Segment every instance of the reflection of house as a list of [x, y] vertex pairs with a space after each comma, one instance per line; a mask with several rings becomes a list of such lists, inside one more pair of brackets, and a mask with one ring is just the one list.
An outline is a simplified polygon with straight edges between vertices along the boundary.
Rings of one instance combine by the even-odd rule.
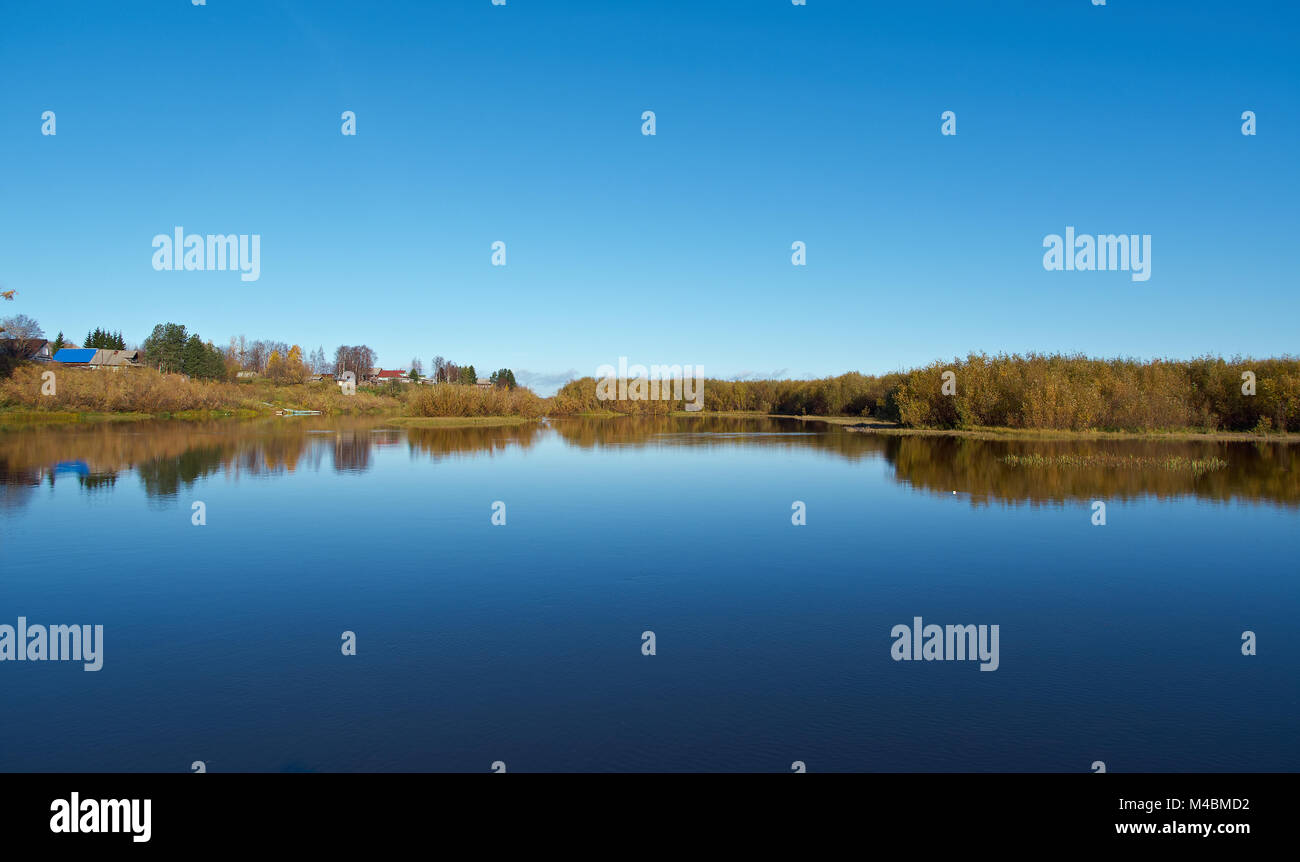
[[86, 348], [63, 348], [53, 355], [53, 361], [74, 367], [107, 368], [115, 370], [125, 367], [140, 367], [139, 350], [126, 350]]
[[0, 343], [0, 354], [17, 360], [34, 361], [51, 361], [53, 353], [52, 347], [48, 341], [42, 338], [1, 338]]

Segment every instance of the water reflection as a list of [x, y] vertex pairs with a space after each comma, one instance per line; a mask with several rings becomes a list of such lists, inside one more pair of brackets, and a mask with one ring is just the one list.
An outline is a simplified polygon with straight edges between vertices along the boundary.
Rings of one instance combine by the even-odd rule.
[[[930, 493], [966, 495], [974, 506], [1005, 503], [1034, 505], [1072, 500], [1194, 496], [1214, 501], [1255, 500], [1293, 507], [1300, 506], [1300, 463], [1297, 445], [1274, 442], [1014, 441], [865, 434], [819, 423], [744, 417], [661, 417], [575, 418], [505, 427], [396, 428], [380, 419], [283, 418], [245, 422], [158, 422], [47, 427], [0, 432], [0, 509], [25, 506], [39, 485], [75, 480], [84, 492], [111, 492], [121, 476], [134, 472], [150, 499], [169, 500], [207, 475], [270, 477], [303, 471], [360, 474], [371, 470], [383, 450], [407, 450], [411, 457], [436, 463], [451, 458], [491, 457], [512, 449], [529, 449], [550, 438], [581, 449], [701, 447], [724, 449], [739, 447], [808, 451], [852, 462], [883, 459], [895, 480]], [[1216, 458], [1227, 464], [1200, 471], [1179, 466], [1185, 462], [1211, 463]], [[1027, 463], [1010, 456], [1035, 456]]]
[[[947, 437], [913, 437], [885, 436], [885, 456], [893, 466], [896, 478], [928, 491], [950, 493], [953, 489], [968, 495], [974, 504], [1025, 502], [1033, 504], [1067, 500], [1126, 499], [1149, 495], [1160, 499], [1191, 495], [1215, 501], [1258, 500], [1294, 507], [1300, 506], [1300, 450], [1293, 444], [1256, 442], [1073, 441], [993, 441]], [[1200, 473], [1183, 466], [1165, 466], [1167, 461], [1208, 462], [1214, 458], [1226, 462], [1226, 466]], [[1039, 456], [1046, 464], [1026, 466], [1008, 462], [1008, 456]], [[1138, 466], [1122, 467], [1112, 464], [1116, 456], [1138, 462]]]

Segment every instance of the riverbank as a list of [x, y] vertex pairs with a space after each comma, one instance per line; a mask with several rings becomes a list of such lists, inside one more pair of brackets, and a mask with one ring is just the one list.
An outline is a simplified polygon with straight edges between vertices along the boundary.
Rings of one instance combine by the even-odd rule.
[[[947, 437], [987, 440], [1030, 441], [1142, 440], [1147, 441], [1192, 442], [1198, 441], [1300, 443], [1300, 434], [1285, 432], [1256, 433], [1191, 429], [1145, 432], [1050, 429], [983, 428], [961, 429], [909, 428], [890, 421], [848, 416], [789, 415], [752, 411], [675, 411], [669, 416], [688, 418], [723, 418], [782, 419], [833, 426], [847, 432], [879, 435]], [[282, 408], [265, 405], [263, 409], [161, 411], [156, 413], [89, 411], [37, 411], [21, 408], [0, 408], [0, 430], [85, 424], [129, 423], [162, 420], [197, 422], [216, 420], [245, 420], [262, 418], [305, 419], [304, 415], [281, 414]], [[322, 413], [317, 415], [374, 420], [376, 424], [399, 428], [467, 428], [516, 427], [541, 422], [545, 417], [511, 415], [413, 416], [403, 414], [395, 407], [354, 413]], [[610, 412], [552, 417], [560, 420], [567, 419], [617, 418], [626, 415]]]
[[[15, 430], [54, 426], [124, 424], [160, 421], [202, 422], [216, 420], [284, 419], [291, 422], [315, 418], [328, 418], [323, 414], [307, 415], [277, 414], [248, 410], [226, 411], [187, 411], [153, 414], [133, 412], [114, 413], [94, 412], [0, 410], [0, 430]], [[373, 419], [374, 425], [401, 428], [443, 428], [450, 429], [467, 428], [512, 427], [539, 423], [541, 419], [517, 416], [419, 417], [399, 415], [370, 414], [345, 417], [360, 420]]]
[[123, 372], [69, 368], [50, 368], [29, 364], [16, 369], [10, 377], [0, 381], [0, 425], [17, 426], [159, 419], [201, 420], [301, 415], [319, 415], [335, 417], [429, 418], [424, 427], [477, 426], [536, 420], [546, 413], [548, 403], [524, 387], [481, 389], [473, 386], [396, 384], [379, 389], [364, 386], [349, 394], [329, 382], [290, 383], [261, 380], [244, 382], [199, 380], [149, 369], [133, 369]]
[[693, 412], [677, 411], [672, 416], [693, 417], [741, 418], [745, 417], [787, 419], [828, 424], [856, 433], [905, 436], [936, 436], [991, 440], [1053, 441], [1058, 440], [1150, 440], [1176, 442], [1219, 441], [1241, 442], [1260, 441], [1290, 443], [1300, 443], [1300, 434], [1289, 432], [1258, 433], [1194, 429], [1145, 432], [1053, 429], [980, 428], [962, 429], [941, 429], [904, 427], [898, 423], [866, 417], [796, 415], [739, 411]]
[[1272, 443], [1300, 443], [1300, 434], [1285, 432], [1258, 433], [1188, 429], [1182, 430], [1139, 432], [1119, 431], [1076, 431], [1072, 430], [995, 428], [941, 429], [904, 428], [892, 423], [876, 422], [858, 420], [852, 423], [834, 422], [851, 432], [885, 435], [912, 436], [940, 436], [987, 440], [1051, 441], [1056, 440], [1135, 440], [1181, 442], [1214, 441], [1235, 442], [1264, 441]]
[[218, 419], [253, 419], [274, 414], [269, 411], [265, 413], [247, 409], [231, 410], [192, 410], [149, 413], [133, 411], [112, 412], [98, 411], [36, 411], [20, 408], [0, 408], [0, 428], [11, 427], [37, 427], [45, 425], [64, 425], [144, 422], [158, 420], [203, 421]]
[[[1001, 410], [1008, 423], [949, 427], [985, 415], [977, 411], [908, 421], [915, 411], [858, 408], [841, 398], [820, 401], [846, 405], [842, 412], [831, 409], [792, 412], [782, 405], [790, 398], [759, 398], [759, 409], [689, 411], [665, 401], [608, 402], [595, 398], [595, 381], [589, 378], [568, 383], [553, 398], [541, 398], [525, 387], [480, 389], [471, 386], [395, 384], [378, 389], [364, 387], [346, 396], [333, 383], [301, 383], [202, 381], [142, 368], [120, 373], [70, 368], [54, 370], [32, 364], [16, 369], [10, 378], [0, 381], [0, 427], [169, 419], [192, 420], [269, 417], [285, 413], [303, 412], [407, 422], [410, 427], [473, 427], [519, 425], [549, 416], [595, 418], [628, 415], [737, 418], [764, 417], [820, 422], [853, 432], [886, 435], [931, 435], [1002, 440], [1091, 440], [1124, 439], [1180, 441], [1300, 441], [1290, 406], [1278, 412], [1276, 421], [1265, 415], [1243, 414], [1233, 421], [1211, 410], [1178, 410], [1163, 419], [1139, 411], [1153, 387], [1135, 388], [1124, 397], [1128, 419], [1110, 426], [1131, 430], [1096, 430], [1072, 427], [1083, 422], [1075, 413], [1034, 413], [1026, 419], [1008, 408]], [[738, 383], [714, 381], [705, 390], [705, 401], [722, 407], [736, 401]], [[1260, 399], [1293, 389], [1285, 373], [1262, 380]], [[791, 386], [807, 388], [818, 381], [784, 381]], [[1088, 414], [1087, 423], [1111, 424], [1098, 415]], [[1037, 390], [1032, 390], [1026, 408], [1037, 403]], [[1157, 423], [1172, 426], [1170, 430], [1155, 430]]]
[[542, 419], [519, 416], [473, 416], [463, 417], [441, 416], [395, 416], [382, 419], [382, 425], [403, 428], [457, 428], [480, 427], [512, 427], [540, 423]]

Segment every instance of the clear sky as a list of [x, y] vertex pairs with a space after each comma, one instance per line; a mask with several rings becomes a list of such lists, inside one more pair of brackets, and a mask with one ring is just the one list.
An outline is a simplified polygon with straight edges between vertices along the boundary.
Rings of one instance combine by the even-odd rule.
[[[0, 285], [19, 294], [0, 314], [26, 313], [76, 342], [98, 325], [140, 342], [158, 321], [180, 322], [220, 345], [237, 333], [315, 347], [368, 343], [386, 368], [440, 355], [486, 372], [508, 366], [546, 395], [557, 381], [618, 362], [703, 364], [707, 376], [805, 376], [893, 370], [970, 352], [1054, 351], [1136, 357], [1297, 353], [1300, 147], [1300, 3], [1092, 0], [905, 2], [750, 0], [507, 0], [328, 2], [318, 0], [97, 2], [46, 0], [0, 7]], [[261, 234], [261, 279], [244, 283], [235, 272], [154, 272], [152, 238], [179, 226], [188, 232]], [[1151, 234], [1151, 280], [1135, 283], [1127, 272], [1045, 272], [1043, 238], [1070, 226], [1082, 234]], [[507, 242], [507, 267], [490, 265], [493, 241]], [[807, 243], [807, 266], [791, 266], [791, 242]], [[957, 136], [940, 135], [941, 113], [956, 112]], [[357, 136], [340, 134], [345, 110], [357, 114]], [[1256, 112], [1258, 134], [1241, 135], [1244, 110]], [[644, 110], [656, 112], [657, 135], [641, 135]], [[45, 110], [56, 112], [56, 136], [40, 134]]]

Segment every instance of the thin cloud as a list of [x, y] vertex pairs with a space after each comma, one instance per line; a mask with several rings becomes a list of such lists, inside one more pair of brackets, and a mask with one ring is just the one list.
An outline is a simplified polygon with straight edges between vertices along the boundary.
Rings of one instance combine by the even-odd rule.
[[741, 371], [730, 379], [736, 381], [759, 380], [784, 379], [788, 374], [789, 368], [783, 368], [768, 372]]

